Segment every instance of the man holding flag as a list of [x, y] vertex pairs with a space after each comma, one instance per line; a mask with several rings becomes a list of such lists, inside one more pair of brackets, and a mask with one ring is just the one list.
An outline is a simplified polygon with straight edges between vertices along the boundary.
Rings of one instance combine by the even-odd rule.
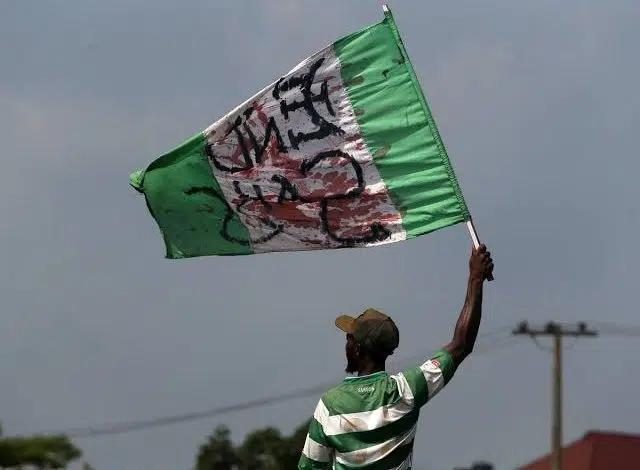
[[419, 409], [449, 381], [457, 367], [471, 351], [479, 328], [483, 281], [492, 280], [493, 260], [477, 237], [466, 202], [433, 117], [390, 10], [384, 6], [384, 20], [343, 37], [315, 53], [193, 137], [129, 176], [131, 186], [144, 195], [145, 201], [163, 236], [166, 258], [177, 259], [204, 256], [237, 256], [264, 253], [375, 247], [415, 238], [460, 223], [466, 223], [473, 242], [467, 297], [451, 343], [419, 367], [391, 377], [384, 372], [386, 358], [398, 345], [398, 330], [388, 316], [371, 309], [356, 319], [342, 315], [335, 324], [347, 334], [347, 372], [358, 374], [324, 396], [317, 407], [300, 462], [299, 469], [353, 468], [409, 470]]
[[346, 333], [346, 372], [355, 376], [346, 378], [342, 384], [326, 393], [316, 407], [298, 466], [298, 470], [347, 470], [354, 467], [363, 470], [411, 470], [414, 440], [420, 409], [448, 384], [457, 368], [472, 351], [480, 325], [482, 305], [483, 283], [490, 278], [493, 270], [493, 260], [483, 244], [471, 253], [469, 265], [470, 269], [465, 303], [455, 326], [452, 340], [434, 356], [419, 366], [411, 368], [395, 375], [389, 375], [385, 370], [385, 360], [399, 345], [399, 333], [395, 323], [386, 315], [373, 309], [368, 309], [356, 318], [344, 315], [336, 319], [336, 326]]

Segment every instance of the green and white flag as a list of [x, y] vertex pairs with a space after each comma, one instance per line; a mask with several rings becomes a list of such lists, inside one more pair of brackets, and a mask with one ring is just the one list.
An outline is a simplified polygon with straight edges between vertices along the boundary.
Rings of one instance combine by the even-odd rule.
[[342, 38], [302, 61], [299, 65], [192, 138], [154, 161], [148, 168], [131, 174], [130, 184], [145, 195], [147, 206], [164, 236], [167, 259], [214, 255], [242, 255], [267, 252], [313, 250], [376, 246], [412, 238], [471, 219], [469, 212], [437, 128], [390, 12], [386, 9], [383, 21]]

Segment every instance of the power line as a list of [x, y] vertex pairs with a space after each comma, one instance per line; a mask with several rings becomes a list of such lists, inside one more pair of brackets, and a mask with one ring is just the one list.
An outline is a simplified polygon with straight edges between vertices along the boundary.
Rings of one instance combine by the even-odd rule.
[[[315, 395], [322, 393], [336, 384], [337, 380], [327, 381], [327, 382], [268, 397], [205, 410], [142, 420], [124, 422], [38, 433], [42, 435], [65, 434], [72, 438], [91, 438], [132, 432], [183, 423], [266, 406], [273, 404]], [[473, 356], [499, 351], [517, 344], [518, 340], [512, 337], [500, 337], [512, 328], [504, 326], [479, 335]], [[640, 336], [640, 326], [629, 326], [612, 323], [599, 322], [593, 324], [600, 328], [599, 333], [634, 337]], [[436, 351], [425, 353], [390, 361], [390, 369], [401, 368], [400, 364], [405, 364], [418, 361], [436, 352]], [[566, 328], [569, 324], [557, 324]]]
[[[640, 337], [640, 326], [630, 325], [624, 325], [608, 322], [590, 322], [591, 325], [598, 330], [598, 335], [621, 336], [632, 338], [636, 338]], [[530, 336], [537, 348], [545, 352], [553, 353], [553, 347], [549, 347], [544, 345], [538, 340], [536, 336]], [[577, 338], [574, 338], [569, 347], [563, 345], [563, 350], [566, 351], [573, 348], [578, 343]], [[571, 328], [573, 324], [558, 322], [555, 324], [562, 327], [567, 327]]]
[[608, 322], [591, 322], [598, 329], [601, 334], [612, 335], [626, 336], [633, 337], [640, 337], [640, 326], [621, 325], [619, 324]]
[[535, 335], [532, 335], [531, 338], [536, 347], [542, 351], [549, 353], [553, 353], [553, 349], [545, 346], [541, 344], [539, 340], [537, 339]]
[[[273, 404], [320, 394], [335, 386], [337, 381], [333, 380], [319, 384], [264, 398], [204, 410], [148, 419], [85, 427], [36, 433], [38, 435], [65, 435], [73, 439], [97, 437], [120, 434], [167, 426], [209, 418], [240, 411], [257, 408]], [[495, 341], [502, 335], [510, 329], [507, 327], [500, 327], [478, 336], [478, 343], [473, 354], [475, 356], [502, 349], [515, 345], [518, 341], [508, 336], [501, 341]], [[390, 361], [391, 369], [398, 368], [399, 364], [411, 363], [428, 358], [438, 350], [434, 350], [427, 353]]]

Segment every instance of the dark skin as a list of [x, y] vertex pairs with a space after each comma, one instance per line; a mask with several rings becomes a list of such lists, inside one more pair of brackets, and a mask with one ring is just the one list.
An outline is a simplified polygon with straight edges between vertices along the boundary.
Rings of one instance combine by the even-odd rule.
[[351, 373], [357, 373], [358, 376], [368, 375], [385, 370], [385, 361], [387, 356], [383, 355], [385, 359], [375, 359], [364, 353], [363, 352], [360, 346], [351, 334], [347, 334], [347, 340], [345, 349], [347, 360], [347, 366], [344, 372]]
[[[485, 245], [480, 245], [477, 249], [473, 249], [469, 262], [469, 275], [465, 300], [462, 310], [456, 323], [452, 340], [443, 348], [451, 354], [456, 366], [459, 366], [472, 352], [476, 341], [481, 321], [483, 290], [484, 281], [491, 276], [494, 266], [490, 254], [487, 250]], [[345, 349], [347, 360], [346, 373], [355, 373], [359, 376], [368, 375], [385, 370], [386, 357], [391, 354], [379, 354], [377, 358], [372, 358], [370, 354], [365, 354], [352, 335], [348, 334]]]
[[460, 365], [471, 353], [475, 344], [481, 322], [483, 289], [484, 281], [491, 276], [494, 267], [490, 253], [486, 249], [484, 244], [473, 250], [469, 263], [469, 276], [465, 301], [454, 330], [452, 341], [444, 347], [452, 356], [456, 366]]

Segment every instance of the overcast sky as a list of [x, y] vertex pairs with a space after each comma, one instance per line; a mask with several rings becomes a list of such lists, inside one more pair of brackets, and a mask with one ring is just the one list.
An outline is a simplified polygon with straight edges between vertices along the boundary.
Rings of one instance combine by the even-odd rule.
[[[233, 404], [341, 378], [344, 366], [343, 335], [333, 328], [334, 315], [374, 306], [394, 316], [402, 333], [397, 359], [431, 351], [448, 341], [464, 297], [470, 244], [464, 225], [454, 226], [416, 240], [373, 249], [165, 261], [162, 239], [140, 196], [128, 186], [128, 174], [193, 135], [315, 51], [338, 38], [383, 18], [379, 1], [170, 1], [166, 0], [48, 1], [6, 0], [0, 4], [0, 196], [3, 321], [0, 330], [0, 419], [8, 435], [149, 418]], [[404, 0], [390, 4], [433, 111], [479, 231], [494, 255], [496, 281], [487, 285], [482, 333], [527, 319], [534, 323], [580, 320], [638, 324], [638, 162], [640, 6], [637, 0], [538, 2], [483, 1], [430, 2]], [[480, 459], [493, 461], [499, 470], [514, 468], [548, 451], [552, 357], [524, 337], [469, 359], [449, 387], [422, 412], [414, 462], [415, 469], [444, 470]], [[640, 432], [637, 369], [640, 340], [605, 336], [569, 343], [565, 358], [565, 441], [575, 440], [590, 428]], [[216, 424], [227, 423], [238, 440], [255, 427], [274, 425], [288, 433], [311, 414], [320, 395], [273, 406], [136, 433], [77, 441], [96, 470], [185, 470], [191, 468], [197, 448]], [[503, 345], [507, 334], [485, 338], [484, 347]]]

